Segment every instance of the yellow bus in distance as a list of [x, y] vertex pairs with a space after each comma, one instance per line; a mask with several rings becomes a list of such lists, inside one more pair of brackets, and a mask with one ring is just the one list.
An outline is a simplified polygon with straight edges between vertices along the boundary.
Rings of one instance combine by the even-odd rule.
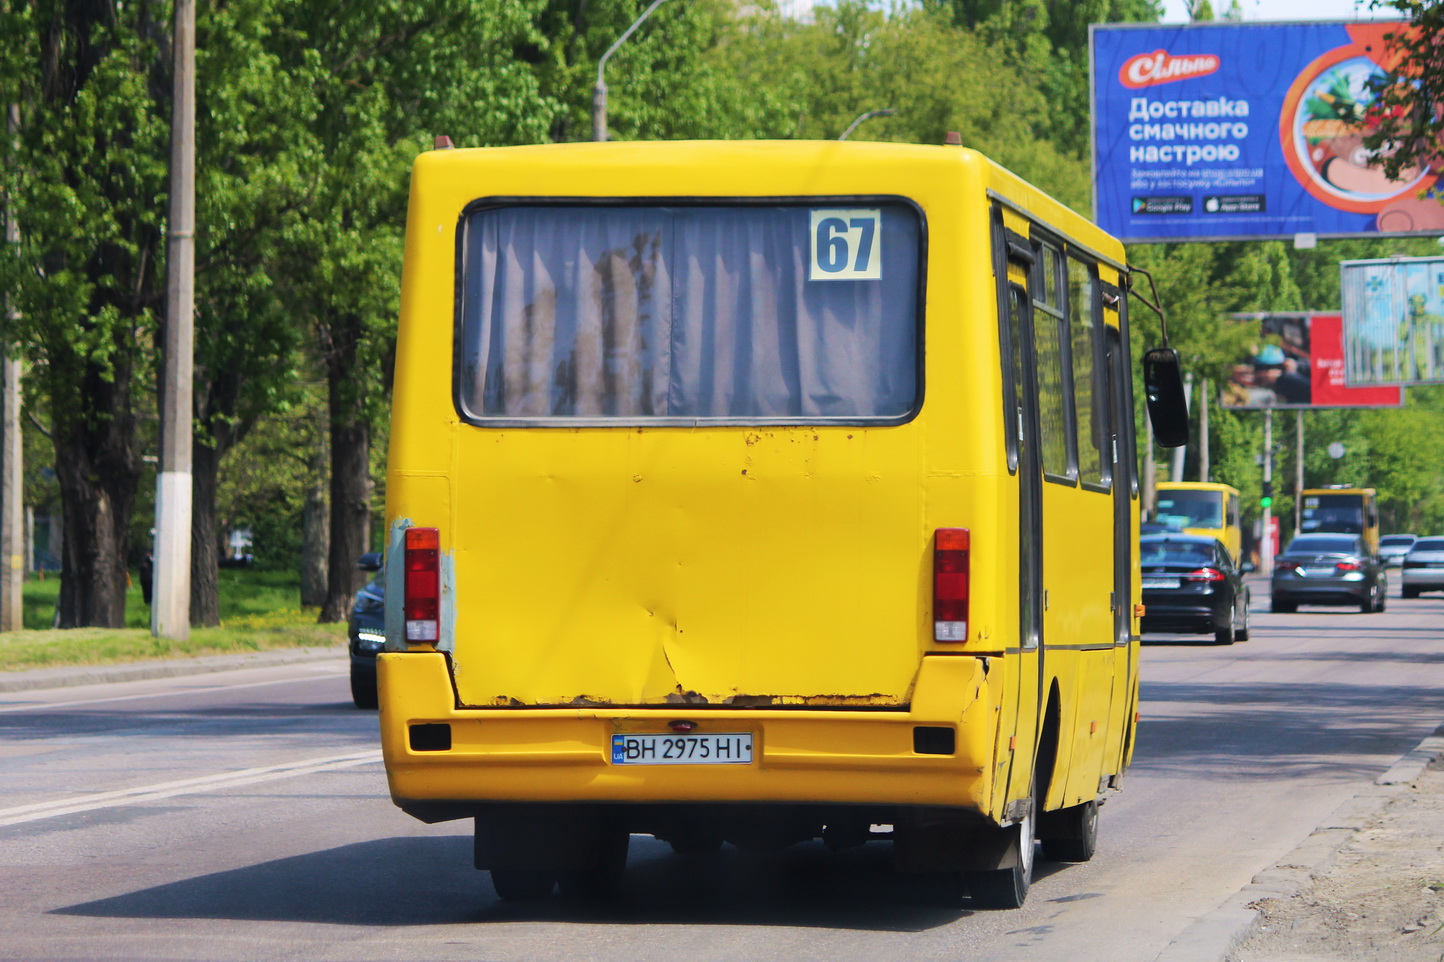
[[1154, 521], [1183, 530], [1185, 533], [1215, 538], [1224, 544], [1235, 562], [1239, 561], [1242, 544], [1240, 517], [1240, 491], [1226, 484], [1207, 482], [1158, 482], [1155, 486]]
[[1340, 485], [1300, 491], [1300, 533], [1352, 533], [1361, 535], [1371, 554], [1377, 555], [1379, 546], [1379, 516], [1375, 489]]
[[[769, 850], [818, 838], [837, 848], [890, 839], [898, 870], [951, 873], [980, 905], [1019, 906], [1027, 892], [1037, 840], [1044, 858], [1082, 862], [1094, 853], [1099, 803], [1120, 787], [1132, 753], [1138, 694], [1138, 524], [1125, 248], [1085, 219], [975, 152], [958, 147], [826, 142], [587, 143], [491, 149], [438, 149], [418, 157], [411, 182], [388, 470], [387, 645], [378, 660], [381, 739], [393, 801], [420, 820], [474, 819], [475, 860], [503, 899], [616, 886], [632, 834], [652, 834], [681, 852]], [[1174, 354], [1146, 376], [1182, 399]]]

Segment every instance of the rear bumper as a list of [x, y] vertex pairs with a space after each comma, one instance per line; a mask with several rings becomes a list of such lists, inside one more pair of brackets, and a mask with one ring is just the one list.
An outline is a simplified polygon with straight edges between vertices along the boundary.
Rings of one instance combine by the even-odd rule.
[[[964, 655], [925, 658], [909, 710], [814, 710], [698, 709], [694, 706], [649, 708], [457, 709], [445, 656], [438, 653], [384, 653], [378, 658], [382, 747], [393, 801], [403, 809], [427, 821], [466, 816], [469, 806], [498, 802], [675, 803], [766, 803], [945, 806], [988, 812], [995, 770], [1006, 776], [1010, 759], [993, 757], [997, 716], [981, 661]], [[613, 733], [667, 733], [669, 721], [695, 721], [698, 731], [752, 734], [754, 762], [744, 765], [615, 765], [609, 754]], [[955, 751], [947, 755], [915, 752], [915, 727], [952, 729]]]
[[1444, 569], [1414, 568], [1405, 568], [1400, 573], [1401, 584], [1412, 587], [1425, 587], [1444, 588]]
[[1311, 582], [1302, 578], [1287, 582], [1273, 582], [1271, 589], [1272, 601], [1286, 601], [1307, 604], [1350, 604], [1361, 603], [1370, 596], [1372, 588], [1368, 581], [1349, 581], [1335, 580]]

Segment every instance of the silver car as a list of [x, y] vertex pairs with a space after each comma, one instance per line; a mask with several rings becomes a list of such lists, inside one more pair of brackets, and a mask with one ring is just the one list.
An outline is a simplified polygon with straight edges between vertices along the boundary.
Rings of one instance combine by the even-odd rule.
[[1401, 567], [1405, 557], [1419, 537], [1413, 534], [1393, 534], [1380, 537], [1378, 555], [1386, 567]]
[[1401, 571], [1402, 598], [1417, 598], [1422, 591], [1444, 590], [1444, 537], [1425, 537], [1417, 540], [1405, 557]]

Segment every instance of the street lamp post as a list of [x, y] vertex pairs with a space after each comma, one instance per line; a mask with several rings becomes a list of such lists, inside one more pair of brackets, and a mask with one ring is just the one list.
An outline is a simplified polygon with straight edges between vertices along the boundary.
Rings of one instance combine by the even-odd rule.
[[599, 60], [593, 98], [593, 141], [607, 141], [607, 87], [603, 77], [607, 62], [616, 51], [665, 0], [654, 0], [647, 8], [608, 49]]

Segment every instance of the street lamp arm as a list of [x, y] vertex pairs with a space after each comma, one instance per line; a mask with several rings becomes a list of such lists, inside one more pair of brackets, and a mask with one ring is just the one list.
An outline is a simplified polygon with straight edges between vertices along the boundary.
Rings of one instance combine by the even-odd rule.
[[598, 65], [596, 82], [598, 86], [604, 85], [603, 75], [607, 61], [638, 28], [665, 0], [654, 0], [649, 6], [606, 51], [600, 59]]
[[855, 130], [859, 125], [868, 120], [876, 117], [885, 116], [890, 116], [895, 112], [893, 108], [883, 108], [862, 113], [854, 120], [838, 138], [839, 141], [846, 140]]

